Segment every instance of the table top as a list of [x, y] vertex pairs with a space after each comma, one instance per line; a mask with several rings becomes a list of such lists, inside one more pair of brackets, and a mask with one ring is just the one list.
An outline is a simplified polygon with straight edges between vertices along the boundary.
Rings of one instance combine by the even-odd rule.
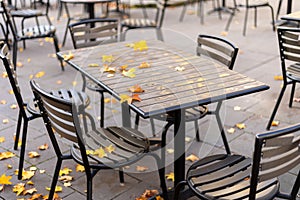
[[296, 21], [300, 21], [300, 11], [295, 11], [297, 12], [293, 12], [289, 14], [282, 16], [281, 19], [284, 20]]
[[[140, 86], [144, 92], [138, 94], [142, 101], [133, 101], [129, 106], [145, 118], [155, 115], [164, 113], [219, 101], [236, 97], [268, 89], [270, 87], [265, 84], [221, 66], [206, 58], [190, 54], [159, 41], [140, 41], [136, 43], [124, 42], [66, 51], [58, 53], [58, 57], [62, 59], [65, 58], [69, 64], [93, 81], [98, 84], [119, 100], [124, 95], [131, 96], [130, 88], [136, 85]], [[122, 73], [122, 68], [126, 68], [127, 72]], [[136, 75], [132, 78], [125, 75]], [[143, 50], [134, 50], [134, 48], [140, 48]], [[71, 55], [72, 59], [69, 59]]]

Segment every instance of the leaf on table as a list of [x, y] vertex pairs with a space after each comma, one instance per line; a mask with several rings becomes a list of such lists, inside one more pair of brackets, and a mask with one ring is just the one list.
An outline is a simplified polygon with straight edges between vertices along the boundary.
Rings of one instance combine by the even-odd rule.
[[274, 121], [276, 120], [272, 121], [271, 126], [278, 126], [280, 122], [278, 121]]
[[143, 93], [144, 91], [141, 87], [141, 85], [140, 87], [137, 83], [136, 85], [130, 87], [129, 90], [130, 92], [135, 93]]
[[0, 152], [0, 160], [2, 160], [16, 156], [15, 155], [15, 154], [11, 152], [7, 151], [8, 152]]
[[64, 54], [63, 57], [64, 60], [67, 61], [68, 61], [74, 58], [74, 54], [72, 54], [72, 52], [67, 53], [69, 54]]
[[113, 55], [102, 55], [102, 62], [109, 62], [109, 63], [113, 62], [114, 58]]
[[7, 119], [3, 119], [2, 122], [4, 124], [8, 124], [9, 122], [9, 120]]
[[16, 109], [18, 106], [15, 104], [11, 104], [13, 105], [10, 105], [11, 110], [12, 109]]
[[140, 50], [138, 51], [148, 50], [148, 48], [146, 40], [140, 40], [142, 41], [135, 42], [133, 46], [133, 48], [135, 51]]
[[127, 70], [128, 66], [129, 65], [121, 65], [119, 68], [120, 71], [122, 72]]
[[[55, 188], [55, 192], [62, 192], [62, 187], [60, 186], [56, 186]], [[50, 191], [51, 188], [50, 187], [46, 187], [46, 190], [49, 191]]]
[[136, 171], [141, 172], [147, 171], [149, 168], [145, 166], [136, 166]]
[[107, 146], [109, 147], [105, 147], [105, 150], [109, 153], [113, 153], [111, 152], [115, 151], [115, 147], [112, 145]]
[[128, 104], [130, 104], [135, 101], [141, 101], [141, 99], [138, 94], [134, 94], [131, 96], [125, 94], [121, 94], [120, 97], [121, 101], [120, 99], [120, 103], [126, 102], [126, 100]]
[[129, 69], [128, 71], [124, 71], [123, 70], [122, 75], [126, 77], [133, 78], [137, 75], [135, 73], [136, 69], [134, 68]]
[[177, 71], [181, 72], [185, 70], [185, 67], [182, 67], [178, 66], [173, 69], [176, 71]]
[[45, 74], [45, 72], [43, 71], [41, 71], [35, 74], [35, 78], [40, 78], [44, 76]]
[[73, 179], [73, 177], [68, 175], [62, 175], [64, 176], [60, 176], [58, 180], [66, 182], [72, 181]]
[[197, 155], [192, 154], [187, 157], [186, 158], [187, 162], [188, 161], [194, 162], [199, 160], [199, 157], [195, 156]]
[[45, 143], [45, 144], [39, 146], [38, 149], [41, 150], [45, 150], [49, 148], [49, 145]]
[[145, 68], [149, 68], [152, 66], [147, 62], [143, 62], [137, 67], [141, 69]]
[[0, 184], [3, 185], [11, 185], [12, 183], [10, 182], [10, 178], [11, 180], [12, 176], [6, 176], [6, 174], [2, 174], [0, 178]]
[[25, 189], [25, 183], [19, 183], [13, 186], [13, 192], [18, 194], [15, 194], [18, 196], [23, 193], [23, 192]]
[[76, 167], [76, 172], [84, 172], [85, 171], [85, 167], [83, 165], [77, 164]]
[[28, 189], [23, 191], [23, 195], [32, 194], [38, 191], [37, 190], [36, 188], [30, 188], [32, 189]]
[[275, 75], [274, 78], [274, 80], [283, 80], [283, 76], [281, 75]]
[[34, 151], [30, 151], [28, 154], [29, 158], [35, 158], [40, 157], [40, 154], [39, 153]]
[[102, 158], [108, 155], [106, 154], [104, 149], [101, 147], [97, 149], [96, 149], [93, 154], [94, 155], [99, 156], [97, 157]]
[[237, 123], [235, 126], [240, 129], [245, 129], [246, 127], [244, 123]]
[[0, 138], [0, 143], [1, 143], [5, 142], [5, 138], [6, 137], [2, 136]]
[[59, 171], [59, 176], [66, 175], [70, 174], [72, 171], [72, 169], [70, 169], [66, 167], [62, 169]]
[[41, 198], [42, 196], [42, 194], [37, 193], [33, 195], [27, 200], [37, 200]]
[[35, 171], [27, 171], [23, 170], [22, 176], [22, 180], [28, 180], [32, 178], [35, 174]]
[[6, 100], [2, 100], [1, 99], [0, 104], [4, 105], [8, 103], [7, 102]]
[[110, 74], [107, 75], [107, 78], [111, 78], [115, 76], [115, 75], [110, 73]]
[[116, 68], [115, 67], [111, 67], [107, 65], [104, 65], [103, 71], [106, 72], [111, 73], [115, 73], [116, 72]]
[[92, 63], [88, 64], [88, 67], [97, 67], [101, 66], [97, 63]]
[[228, 131], [227, 132], [231, 134], [235, 133], [235, 129], [234, 128], [230, 128], [226, 130]]
[[167, 174], [166, 175], [167, 180], [170, 180], [174, 182], [175, 179], [174, 174], [172, 171], [171, 173]]

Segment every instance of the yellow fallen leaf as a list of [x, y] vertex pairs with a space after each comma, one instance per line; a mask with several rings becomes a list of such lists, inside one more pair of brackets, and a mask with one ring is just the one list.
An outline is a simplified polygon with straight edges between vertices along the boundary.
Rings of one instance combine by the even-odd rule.
[[43, 71], [41, 71], [35, 74], [35, 78], [40, 78], [44, 76], [45, 74], [45, 72]]
[[31, 166], [29, 170], [32, 171], [36, 171], [37, 169], [37, 167], [35, 166]]
[[199, 157], [195, 156], [197, 155], [192, 154], [187, 157], [186, 158], [187, 161], [195, 162], [195, 161], [199, 160]]
[[133, 45], [133, 49], [136, 51], [137, 50], [143, 51], [144, 50], [148, 50], [148, 48], [146, 40], [142, 40], [137, 42], [136, 41]]
[[77, 164], [76, 169], [77, 172], [84, 172], [85, 171], [85, 167], [83, 165]]
[[274, 80], [283, 80], [283, 76], [281, 75], [276, 75], [275, 77], [274, 75]]
[[224, 31], [222, 31], [220, 35], [223, 36], [227, 36], [228, 34], [228, 32]]
[[13, 94], [14, 94], [13, 90], [9, 90], [8, 93], [12, 95]]
[[174, 173], [172, 172], [168, 174], [166, 174], [167, 181], [168, 180], [170, 180], [174, 182], [175, 178]]
[[66, 187], [68, 187], [72, 186], [71, 182], [65, 182], [63, 185]]
[[63, 175], [65, 176], [60, 176], [58, 180], [66, 182], [72, 181], [73, 179], [73, 177], [68, 175]]
[[226, 77], [230, 75], [229, 73], [223, 73], [225, 74], [220, 74], [219, 77], [221, 78], [222, 77]]
[[176, 68], [175, 66], [175, 71], [177, 71], [181, 72], [185, 70], [185, 67], [181, 67], [177, 66]]
[[129, 88], [129, 91], [133, 93], [142, 93], [145, 91], [141, 88], [142, 87], [137, 84]]
[[64, 54], [63, 57], [64, 60], [67, 61], [68, 61], [74, 58], [74, 54], [73, 56], [72, 52], [67, 53], [69, 54]]
[[237, 128], [242, 129], [246, 128], [245, 124], [243, 123], [239, 123], [235, 125]]
[[42, 194], [39, 194], [37, 193], [33, 195], [32, 194], [31, 198], [27, 199], [30, 200], [37, 200], [41, 198], [42, 196]]
[[41, 150], [45, 150], [49, 148], [49, 145], [45, 143], [45, 144], [39, 146], [38, 149]]
[[13, 104], [9, 107], [12, 109], [16, 109], [17, 107], [17, 105], [15, 104]]
[[149, 168], [145, 166], [136, 166], [136, 170], [139, 172], [143, 172], [148, 170]]
[[23, 193], [23, 192], [25, 189], [25, 183], [19, 183], [13, 186], [13, 192], [18, 194], [15, 194], [18, 196]]
[[7, 151], [8, 152], [0, 152], [0, 160], [1, 160], [13, 157], [15, 156], [15, 154], [11, 152]]
[[40, 154], [39, 153], [34, 151], [30, 151], [28, 154], [29, 158], [35, 158], [40, 157]]
[[111, 98], [105, 98], [104, 101], [104, 103], [110, 103], [111, 102]]
[[30, 80], [33, 79], [34, 75], [32, 73], [29, 77]]
[[94, 153], [94, 151], [92, 150], [86, 150], [86, 154], [89, 155], [93, 155]]
[[9, 123], [9, 120], [8, 119], [4, 119], [3, 118], [2, 123], [5, 124]]
[[109, 147], [105, 147], [105, 150], [110, 153], [113, 153], [111, 152], [115, 151], [115, 147], [112, 145], [107, 146]]
[[5, 174], [2, 174], [1, 178], [0, 176], [0, 184], [3, 185], [11, 185], [12, 183], [11, 184], [10, 179], [13, 177], [11, 176], [6, 176]]
[[38, 191], [37, 190], [36, 188], [32, 188], [24, 191], [23, 190], [23, 195], [32, 194]]
[[141, 69], [145, 68], [149, 68], [152, 66], [147, 62], [143, 62], [137, 67]]
[[238, 106], [234, 106], [234, 111], [240, 111], [241, 109], [242, 108]]
[[0, 185], [0, 192], [2, 192], [4, 187], [4, 185]]
[[8, 76], [7, 72], [2, 72], [2, 78], [7, 78]]
[[24, 50], [21, 46], [19, 49], [19, 52], [23, 52]]
[[[54, 193], [53, 198], [53, 200], [61, 200], [61, 199], [57, 193]], [[44, 195], [46, 196], [43, 196], [43, 200], [48, 200], [48, 198], [49, 200], [48, 195]], [[50, 192], [50, 187], [49, 190]], [[47, 189], [47, 188], [46, 187], [46, 189]]]
[[95, 63], [92, 63], [88, 64], [88, 67], [99, 67], [99, 64]]
[[5, 142], [5, 138], [6, 137], [2, 136], [0, 138], [0, 143], [1, 143]]
[[45, 170], [41, 170], [43, 169], [39, 170], [40, 175], [41, 174], [44, 174], [45, 172]]
[[61, 80], [57, 80], [56, 83], [57, 84], [59, 85], [63, 83], [62, 82]]
[[34, 176], [35, 172], [36, 171], [27, 171], [23, 170], [22, 175], [22, 180], [28, 180]]
[[[60, 186], [56, 186], [55, 188], [55, 192], [62, 192], [62, 187]], [[50, 191], [51, 188], [50, 187], [46, 187], [46, 190], [49, 191]]]
[[189, 137], [185, 137], [185, 142], [190, 142], [191, 140], [191, 138]]
[[232, 134], [236, 131], [235, 130], [234, 128], [229, 128], [231, 129], [227, 129], [227, 132], [231, 134]]
[[102, 55], [102, 60], [103, 64], [105, 62], [113, 62], [114, 58], [112, 55]]
[[7, 103], [7, 101], [6, 100], [2, 100], [1, 99], [0, 104], [4, 104], [3, 105]]
[[17, 62], [16, 65], [18, 67], [23, 67], [23, 63], [21, 62]]
[[8, 169], [12, 169], [14, 167], [10, 164], [6, 164], [7, 168]]
[[278, 126], [280, 122], [278, 121], [274, 121], [276, 120], [272, 121], [271, 126]]
[[72, 173], [72, 169], [70, 169], [66, 167], [64, 168], [63, 169], [59, 171], [59, 176], [66, 175], [68, 175], [71, 171]]
[[76, 86], [77, 84], [76, 80], [75, 82], [74, 80], [72, 83], [72, 86]]
[[111, 67], [107, 65], [104, 65], [103, 71], [106, 72], [111, 73], [115, 73], [116, 72], [116, 68], [115, 67]]
[[25, 184], [30, 185], [34, 185], [34, 182], [33, 181], [29, 181]]
[[29, 64], [31, 62], [31, 58], [28, 58], [27, 61]]

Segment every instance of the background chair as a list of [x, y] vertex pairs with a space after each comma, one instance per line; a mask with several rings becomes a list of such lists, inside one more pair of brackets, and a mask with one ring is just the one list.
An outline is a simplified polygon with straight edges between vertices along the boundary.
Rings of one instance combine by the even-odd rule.
[[[210, 58], [214, 61], [219, 63], [227, 67], [232, 71], [237, 55], [238, 51], [238, 47], [233, 44], [227, 40], [219, 37], [207, 35], [199, 35], [197, 42], [198, 42], [197, 53], [198, 56], [202, 56]], [[201, 106], [193, 108], [187, 109], [185, 115], [185, 122], [194, 122], [195, 129], [196, 133], [196, 137], [197, 141], [200, 141], [198, 120], [202, 118], [208, 114], [215, 114], [219, 128], [223, 141], [226, 151], [229, 155], [230, 149], [228, 144], [223, 126], [220, 115], [220, 109], [223, 101], [217, 102], [216, 111], [209, 111], [206, 106]], [[154, 117], [149, 119], [153, 128], [154, 127], [154, 123], [153, 119], [162, 120], [160, 121], [165, 121], [168, 123], [163, 127], [162, 134], [162, 146], [166, 145], [166, 134], [170, 126], [174, 124], [175, 120], [174, 116], [167, 114]], [[155, 129], [153, 129], [153, 134], [155, 134]]]
[[[271, 132], [257, 134], [255, 141], [253, 159], [248, 158], [241, 155], [222, 154], [206, 157], [194, 163], [188, 170], [186, 180], [176, 186], [175, 195], [176, 199], [183, 199], [179, 194], [182, 187], [187, 184], [189, 190], [195, 195], [202, 199], [248, 199], [252, 200], [257, 199], [271, 200], [275, 197], [286, 199], [296, 199], [300, 184], [300, 176], [299, 172], [300, 156], [299, 145], [300, 139], [299, 134], [300, 128], [300, 124], [299, 124]], [[290, 193], [286, 194], [280, 192], [280, 184], [277, 177], [287, 172], [293, 168], [297, 168], [298, 174]]]
[[152, 21], [152, 19], [144, 18], [128, 18], [122, 21], [121, 22], [121, 29], [122, 35], [121, 40], [124, 41], [126, 36], [127, 31], [131, 29], [146, 28], [154, 28], [156, 31], [158, 41], [159, 40], [163, 41], [163, 37], [161, 29], [162, 26], [165, 13], [165, 11], [167, 4], [167, 0], [157, 0], [155, 6], [156, 12], [155, 17]]
[[[72, 158], [78, 163], [84, 166], [87, 180], [87, 199], [92, 199], [92, 184], [93, 178], [99, 170], [106, 169], [121, 168], [136, 162], [146, 155], [150, 155], [155, 158], [158, 166], [161, 186], [164, 194], [167, 190], [164, 178], [164, 166], [162, 166], [159, 157], [155, 154], [149, 152], [149, 148], [150, 144], [148, 139], [140, 132], [134, 129], [122, 127], [121, 128], [117, 127], [100, 128], [96, 129], [95, 123], [90, 115], [84, 111], [84, 107], [81, 102], [76, 103], [73, 101], [58, 98], [43, 90], [32, 80], [30, 83], [36, 99], [52, 143], [58, 158], [52, 182], [49, 199], [52, 199], [62, 161], [62, 159], [68, 158]], [[74, 145], [72, 146], [70, 155], [62, 154], [53, 131], [54, 130], [64, 138], [74, 142]], [[103, 156], [95, 154], [87, 154], [87, 150], [98, 151], [102, 151], [106, 152]], [[108, 152], [107, 147], [113, 147], [112, 151]], [[87, 124], [91, 125], [90, 129]], [[83, 126], [80, 123], [81, 119]], [[80, 119], [79, 114], [82, 118]]]
[[[290, 28], [278, 27], [277, 30], [278, 39], [280, 56], [281, 64], [281, 68], [283, 79], [283, 85], [280, 93], [274, 108], [267, 125], [267, 129], [269, 130], [271, 126], [276, 114], [282, 99], [287, 86], [292, 85], [290, 98], [289, 103], [289, 107], [292, 107], [293, 99], [297, 82], [300, 82], [300, 72], [299, 74], [300, 66], [300, 57], [299, 44], [300, 28]], [[295, 62], [292, 65], [291, 62]]]
[[[17, 56], [18, 50], [18, 42], [20, 41], [24, 41], [34, 39], [44, 38], [48, 37], [53, 38], [54, 47], [56, 52], [59, 52], [59, 50], [57, 38], [55, 34], [56, 30], [56, 28], [52, 25], [51, 24], [47, 25], [41, 25], [39, 24], [33, 27], [28, 27], [21, 29], [23, 30], [18, 31], [16, 24], [14, 24], [11, 18], [11, 16], [6, 7], [5, 3], [1, 0], [1, 6], [3, 9], [6, 22], [8, 25], [12, 34], [13, 38], [13, 58], [12, 60], [16, 71]], [[63, 64], [60, 60], [62, 70], [64, 70]]]
[[244, 22], [243, 34], [244, 36], [246, 35], [246, 31], [247, 25], [248, 15], [249, 9], [254, 9], [254, 26], [257, 27], [257, 9], [260, 8], [265, 7], [269, 7], [271, 11], [271, 15], [273, 31], [275, 31], [275, 27], [274, 12], [273, 7], [270, 5], [268, 0], [245, 0], [245, 4], [238, 4], [237, 5], [236, 0], [234, 0], [234, 8], [232, 13], [228, 20], [225, 30], [228, 31], [233, 17], [235, 15], [235, 11], [239, 8], [237, 7], [244, 7], [246, 8]]
[[[89, 19], [74, 23], [69, 25], [69, 29], [73, 44], [75, 49], [79, 48], [95, 46], [101, 44], [105, 44], [118, 41], [119, 30], [118, 19]], [[83, 76], [84, 85], [83, 90], [85, 89], [85, 85], [89, 89], [93, 91], [99, 92], [100, 96], [100, 126], [104, 128], [104, 89], [94, 83], [89, 79], [88, 80]]]
[[[31, 104], [24, 102], [22, 97], [21, 92], [17, 79], [16, 70], [15, 72], [13, 64], [11, 61], [10, 56], [7, 45], [3, 42], [0, 42], [0, 50], [1, 48], [0, 56], [6, 71], [13, 91], [19, 108], [18, 120], [17, 124], [15, 140], [14, 145], [14, 149], [17, 150], [22, 125], [22, 142], [20, 154], [19, 167], [18, 179], [22, 179], [22, 175], [24, 159], [26, 143], [28, 125], [29, 121], [33, 120], [41, 116], [39, 110], [36, 109], [32, 101]], [[59, 97], [64, 99], [68, 99], [77, 97], [78, 98], [80, 97], [85, 104], [85, 106], [89, 106], [89, 98], [85, 93], [81, 92], [77, 92], [74, 90], [68, 90], [63, 89], [56, 91], [52, 91], [51, 93]]]

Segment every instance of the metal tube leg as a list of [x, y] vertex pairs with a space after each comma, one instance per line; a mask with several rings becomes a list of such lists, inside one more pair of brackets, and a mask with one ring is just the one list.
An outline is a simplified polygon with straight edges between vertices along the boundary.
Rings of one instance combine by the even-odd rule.
[[275, 31], [275, 22], [274, 15], [274, 11], [272, 7], [273, 6], [269, 6], [271, 10], [272, 23], [273, 31]]
[[28, 124], [28, 120], [26, 119], [24, 119], [23, 129], [22, 136], [22, 142], [20, 154], [19, 165], [18, 179], [20, 180], [22, 179], [22, 175], [24, 162], [25, 151], [26, 143], [27, 134]]
[[87, 178], [87, 198], [88, 200], [92, 200], [92, 177], [88, 178], [88, 175]]
[[150, 122], [152, 131], [153, 138], [154, 137], [156, 136], [156, 132], [155, 128], [154, 119], [152, 118], [150, 118]]
[[100, 123], [100, 127], [104, 127], [104, 108], [105, 110], [104, 105], [104, 96], [103, 92], [100, 92], [100, 104], [101, 102], [100, 109], [100, 118], [101, 116]]
[[163, 36], [161, 29], [162, 28], [156, 28], [157, 39], [161, 41], [164, 41]]
[[14, 140], [15, 138], [14, 146], [14, 150], [17, 150], [18, 148], [18, 144], [20, 133], [22, 121], [22, 118], [23, 120], [21, 112], [19, 112], [18, 119], [17, 127], [16, 132], [16, 134]]
[[124, 173], [123, 168], [119, 168], [119, 176], [120, 184], [123, 185], [124, 185]]
[[293, 82], [292, 85], [290, 99], [289, 103], [289, 107], [292, 107], [294, 95], [295, 92], [296, 82]]
[[140, 117], [138, 116], [140, 115], [136, 114], [135, 123], [135, 129], [138, 130], [139, 122]]
[[185, 2], [184, 6], [183, 4], [183, 7], [179, 20], [181, 23], [183, 21], [185, 13], [186, 13], [186, 9], [188, 2]]
[[278, 8], [277, 11], [276, 15], [276, 19], [277, 21], [280, 13], [282, 2], [282, 0], [279, 0]]
[[250, 9], [246, 8], [245, 17], [244, 22], [243, 35], [244, 37], [246, 34], [247, 23], [248, 15], [248, 10]]
[[60, 158], [58, 158], [55, 169], [54, 174], [52, 179], [51, 188], [49, 194], [48, 199], [53, 199], [53, 198], [55, 192], [55, 188], [57, 184], [59, 174], [60, 168], [61, 170], [62, 159]]
[[255, 6], [254, 11], [254, 27], [257, 27], [257, 9]]
[[175, 188], [174, 195], [174, 200], [178, 200], [182, 198], [179, 198], [180, 194], [180, 192], [185, 185], [187, 184], [186, 181], [182, 181], [178, 183]]
[[[56, 53], [60, 51], [59, 49], [57, 37], [54, 35], [54, 37], [53, 35], [54, 45]], [[64, 68], [63, 61], [59, 59], [59, 60], [61, 67], [62, 71], [64, 71]]]
[[198, 121], [199, 120], [195, 120], [194, 123], [195, 129], [196, 139], [199, 143], [200, 141], [199, 128]]
[[16, 71], [17, 57], [18, 50], [18, 46], [17, 42], [19, 42], [14, 39], [13, 44], [13, 60], [14, 70]]
[[283, 96], [286, 88], [286, 86], [285, 84], [282, 88], [282, 89], [276, 103], [270, 118], [268, 124], [267, 123], [267, 128], [265, 129], [269, 130], [274, 119], [277, 111], [281, 102]]

